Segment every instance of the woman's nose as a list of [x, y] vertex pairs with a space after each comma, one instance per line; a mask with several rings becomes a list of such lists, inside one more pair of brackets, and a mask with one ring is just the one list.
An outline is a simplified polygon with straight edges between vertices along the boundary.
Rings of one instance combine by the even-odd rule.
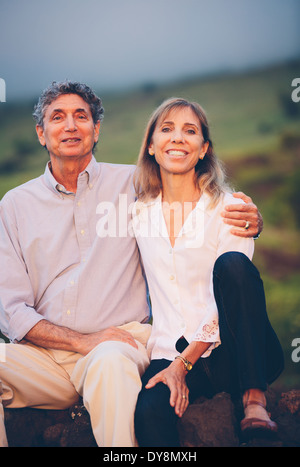
[[172, 135], [172, 142], [176, 143], [180, 143], [184, 141], [184, 137], [182, 131], [178, 129], [178, 130], [175, 129]]

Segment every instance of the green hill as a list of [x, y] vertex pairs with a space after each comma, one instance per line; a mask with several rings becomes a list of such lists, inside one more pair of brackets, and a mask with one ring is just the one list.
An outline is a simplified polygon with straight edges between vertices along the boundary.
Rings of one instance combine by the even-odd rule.
[[[183, 82], [160, 86], [150, 83], [146, 84], [140, 89], [129, 92], [102, 96], [105, 110], [96, 156], [97, 160], [118, 163], [135, 163], [146, 123], [153, 109], [166, 98], [176, 96], [198, 101], [205, 109], [208, 115], [216, 151], [220, 158], [225, 161], [230, 177], [236, 189], [245, 191], [259, 207], [264, 217], [264, 232], [256, 243], [255, 263], [259, 266], [265, 284], [269, 315], [285, 350], [287, 369], [278, 384], [284, 387], [300, 386], [299, 373], [300, 365], [291, 360], [293, 338], [300, 338], [300, 294], [299, 290], [300, 268], [300, 245], [299, 238], [300, 216], [300, 103], [293, 102], [291, 98], [293, 78], [300, 77], [300, 61], [240, 74], [195, 78]], [[40, 147], [36, 137], [32, 116], [33, 102], [8, 103], [0, 103], [0, 198], [11, 188], [43, 173], [48, 154]]]

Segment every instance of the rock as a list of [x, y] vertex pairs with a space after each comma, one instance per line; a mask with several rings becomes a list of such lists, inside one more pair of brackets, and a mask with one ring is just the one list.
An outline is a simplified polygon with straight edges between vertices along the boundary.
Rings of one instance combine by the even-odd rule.
[[199, 404], [197, 403], [190, 405], [179, 423], [179, 430], [182, 446], [189, 447], [236, 447], [240, 444], [237, 434], [237, 422], [235, 416], [234, 406], [229, 395], [225, 393], [221, 393], [216, 395], [213, 399], [209, 399]]
[[[293, 390], [279, 395], [270, 389], [266, 394], [267, 400], [267, 407], [272, 413], [272, 418], [278, 425], [278, 435], [273, 439], [250, 439], [245, 442], [241, 437], [239, 424], [242, 414], [240, 405], [232, 401], [229, 395], [225, 393], [217, 394], [213, 399], [200, 398], [190, 405], [178, 425], [182, 447], [236, 447], [240, 446], [255, 447], [300, 447], [300, 390]], [[48, 410], [27, 408], [19, 409], [5, 409], [5, 421], [9, 446], [14, 447], [97, 447], [91, 428], [89, 415], [81, 401], [67, 410]]]
[[281, 441], [283, 446], [288, 447], [300, 447], [300, 416], [295, 416], [290, 413], [285, 413], [279, 415], [275, 420], [278, 425], [278, 437]]
[[60, 424], [64, 426], [69, 423], [68, 411], [54, 410], [47, 410], [28, 408], [21, 408], [19, 409], [5, 409], [5, 422], [8, 441], [10, 447], [36, 447], [45, 446], [44, 433], [48, 428], [57, 424]]
[[57, 424], [50, 426], [46, 428], [43, 435], [43, 439], [45, 443], [45, 446], [50, 447], [59, 447], [60, 445], [60, 440], [65, 429], [65, 424], [61, 423], [57, 423]]
[[282, 412], [289, 412], [292, 414], [299, 413], [300, 415], [300, 390], [293, 390], [286, 393], [281, 393], [281, 398], [279, 402], [279, 406]]

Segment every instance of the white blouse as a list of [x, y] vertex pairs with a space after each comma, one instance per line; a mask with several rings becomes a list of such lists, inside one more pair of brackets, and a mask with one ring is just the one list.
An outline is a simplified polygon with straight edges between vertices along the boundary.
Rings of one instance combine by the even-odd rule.
[[188, 342], [194, 341], [211, 342], [212, 344], [202, 356], [207, 357], [215, 347], [221, 344], [219, 332], [218, 317], [218, 312], [214, 296], [212, 274], [215, 261], [222, 253], [230, 251], [238, 251], [244, 253], [252, 260], [254, 249], [254, 239], [238, 237], [230, 233], [231, 226], [225, 224], [220, 214], [226, 204], [239, 204], [243, 202], [228, 193], [224, 195], [214, 208], [209, 207], [210, 198], [208, 194], [204, 194], [186, 219], [173, 247], [171, 245], [162, 209], [161, 194], [155, 199], [145, 203], [138, 201], [134, 204], [132, 224], [141, 255], [148, 283], [153, 315], [152, 333], [148, 342], [148, 349], [152, 359], [159, 359], [164, 358], [172, 361], [178, 353], [175, 347], [177, 341], [180, 337], [184, 336]]

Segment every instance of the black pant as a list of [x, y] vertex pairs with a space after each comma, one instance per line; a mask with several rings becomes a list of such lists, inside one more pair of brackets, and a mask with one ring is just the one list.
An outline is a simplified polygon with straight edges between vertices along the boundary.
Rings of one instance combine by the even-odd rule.
[[[263, 285], [259, 273], [253, 264], [244, 254], [235, 252], [228, 252], [218, 258], [213, 271], [214, 293], [218, 309], [221, 344], [218, 348], [213, 350], [210, 356], [206, 358], [200, 358], [191, 371], [187, 374], [186, 381], [190, 391], [189, 398], [191, 402], [201, 395], [210, 397], [219, 392], [225, 391], [236, 397], [242, 395], [247, 389], [256, 388], [266, 391], [267, 386], [277, 378], [283, 369], [283, 354], [280, 344], [274, 331], [271, 326], [267, 315]], [[140, 446], [159, 447], [172, 447], [179, 446], [179, 442], [176, 425], [178, 420], [174, 410], [169, 404], [170, 392], [168, 387], [162, 383], [158, 383], [154, 388], [144, 389], [145, 385], [150, 378], [170, 364], [169, 360], [152, 360], [149, 367], [142, 378], [143, 386], [138, 398], [135, 416], [135, 427], [137, 440]], [[189, 344], [183, 338], [178, 340], [176, 347], [179, 353]]]

